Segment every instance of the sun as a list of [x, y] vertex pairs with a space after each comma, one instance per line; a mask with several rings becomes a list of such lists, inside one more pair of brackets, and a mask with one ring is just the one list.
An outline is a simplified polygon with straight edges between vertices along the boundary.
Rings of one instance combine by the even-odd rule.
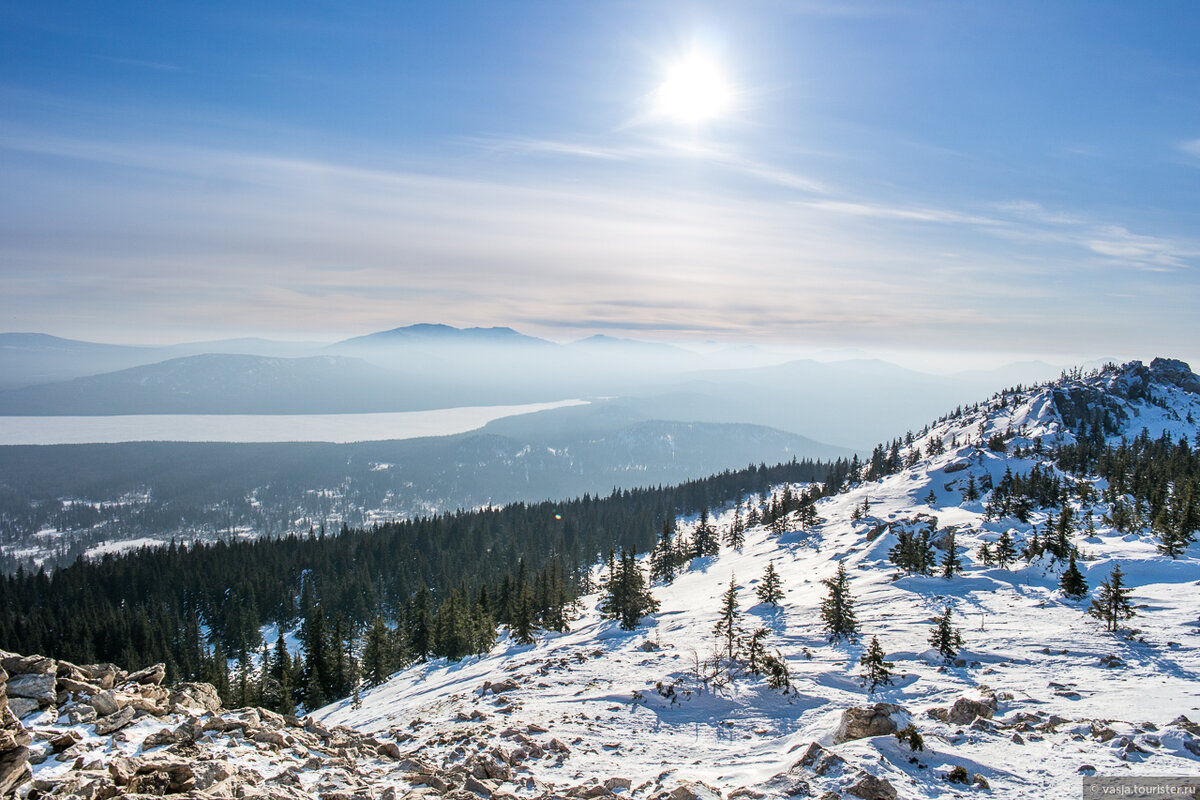
[[669, 66], [664, 81], [653, 94], [653, 106], [655, 114], [662, 118], [681, 123], [695, 125], [722, 116], [730, 110], [733, 104], [734, 92], [717, 61], [706, 53], [692, 52]]

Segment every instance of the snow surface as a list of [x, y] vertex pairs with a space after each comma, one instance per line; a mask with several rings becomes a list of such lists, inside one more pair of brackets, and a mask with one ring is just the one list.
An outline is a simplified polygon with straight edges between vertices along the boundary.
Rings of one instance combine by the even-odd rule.
[[451, 408], [424, 411], [381, 413], [299, 415], [169, 415], [61, 416], [0, 416], [0, 445], [39, 445], [128, 442], [137, 441], [214, 442], [254, 443], [275, 442], [321, 442], [344, 443], [364, 441], [395, 440], [458, 434], [477, 429], [497, 419], [563, 407], [588, 404], [585, 400], [571, 399], [546, 403]]
[[[748, 532], [744, 548], [697, 560], [671, 584], [653, 587], [662, 608], [631, 633], [598, 616], [598, 595], [586, 597], [570, 633], [545, 635], [533, 646], [503, 640], [486, 657], [416, 664], [362, 695], [359, 709], [344, 700], [320, 710], [315, 716], [371, 732], [404, 731], [426, 754], [454, 760], [445, 732], [473, 727], [538, 725], [572, 749], [568, 759], [529, 762], [537, 779], [561, 786], [618, 774], [639, 785], [671, 772], [679, 780], [702, 780], [725, 791], [764, 784], [796, 762], [811, 742], [822, 743], [853, 764], [890, 781], [903, 797], [929, 798], [989, 792], [945, 782], [945, 774], [957, 765], [984, 777], [997, 797], [1063, 797], [1079, 791], [1081, 768], [1089, 764], [1102, 775], [1200, 775], [1200, 754], [1188, 748], [1187, 735], [1167, 724], [1181, 714], [1200, 720], [1200, 544], [1175, 561], [1159, 555], [1150, 536], [1124, 536], [1104, 526], [1102, 505], [1093, 505], [1096, 536], [1076, 539], [1087, 559], [1079, 563], [1093, 589], [1120, 562], [1138, 612], [1125, 633], [1112, 634], [1056, 589], [1061, 565], [1042, 559], [1007, 570], [982, 566], [974, 557], [977, 546], [1010, 529], [1019, 541], [1046, 518], [984, 520], [982, 503], [961, 500], [968, 477], [1027, 471], [1034, 461], [1017, 459], [971, 444], [996, 432], [1014, 431], [1009, 449], [1041, 438], [1048, 447], [1071, 436], [1055, 412], [1049, 387], [1025, 395], [1017, 409], [988, 406], [941, 423], [914, 443], [923, 448], [932, 436], [944, 436], [948, 452], [818, 503], [819, 525], [777, 536], [759, 527]], [[786, 657], [795, 691], [785, 693], [747, 675], [725, 686], [701, 685], [693, 674], [696, 663], [714, 653], [720, 597], [735, 576], [745, 627], [769, 627], [768, 645]], [[886, 557], [896, 538], [884, 525], [915, 520], [918, 514], [934, 514], [940, 527], [955, 526], [966, 572], [951, 578], [901, 576]], [[901, 704], [923, 736], [927, 750], [914, 754], [890, 735], [835, 744], [831, 736], [845, 708], [878, 701]], [[828, 645], [817, 613], [838, 560], [846, 563], [862, 637], [857, 644]], [[998, 699], [997, 723], [1038, 713], [1016, 743], [1011, 729], [949, 725], [927, 716], [927, 710], [993, 692]], [[1170, 388], [1173, 411], [1133, 402], [1127, 436], [1141, 429], [1193, 437], [1197, 427], [1182, 417], [1200, 417], [1200, 397]], [[895, 684], [869, 696], [860, 684], [858, 659], [871, 636], [878, 636], [897, 672]], [[949, 605], [965, 640], [961, 666], [945, 665], [928, 643], [933, 616]], [[780, 608], [757, 605], [752, 590], [773, 560], [787, 590]], [[520, 685], [500, 695], [480, 694], [482, 685], [510, 678]], [[655, 690], [659, 682], [676, 686], [673, 700]], [[718, 526], [730, 524], [733, 509], [714, 515]], [[869, 498], [870, 510], [860, 522], [851, 517]], [[1105, 667], [1101, 658], [1118, 656], [1125, 666]], [[490, 721], [463, 720], [477, 709]]]

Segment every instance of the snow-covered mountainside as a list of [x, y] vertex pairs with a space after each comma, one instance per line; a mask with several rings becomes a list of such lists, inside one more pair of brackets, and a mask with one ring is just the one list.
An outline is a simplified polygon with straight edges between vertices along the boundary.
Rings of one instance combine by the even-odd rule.
[[[1091, 462], [1086, 474], [1070, 474], [1061, 467], [1081, 448], [1160, 439], [1187, 441], [1177, 458], [1199, 445], [1200, 381], [1182, 362], [1158, 360], [1068, 376], [1050, 385], [1005, 392], [878, 450], [837, 493], [817, 500], [810, 525], [797, 510], [772, 526], [750, 525], [742, 545], [685, 562], [674, 581], [651, 586], [660, 608], [629, 632], [601, 615], [601, 593], [586, 596], [568, 634], [543, 634], [530, 646], [506, 638], [485, 657], [414, 665], [360, 696], [319, 710], [317, 718], [397, 740], [403, 753], [430, 766], [472, 775], [476, 794], [537, 795], [576, 786], [576, 796], [651, 796], [701, 781], [674, 796], [776, 796], [941, 797], [946, 796], [1059, 797], [1078, 790], [1080, 775], [1197, 775], [1200, 767], [1200, 706], [1200, 547], [1185, 542], [1177, 559], [1160, 552], [1162, 521], [1144, 520], [1137, 496], [1118, 496]], [[767, 629], [766, 650], [781, 656], [791, 676], [784, 689], [716, 657], [724, 643], [715, 631], [732, 580], [744, 630]], [[1116, 620], [1117, 632], [1086, 613], [1090, 598], [1070, 599], [1058, 586], [1067, 561], [1052, 554], [1061, 534], [1075, 549], [1092, 598], [1119, 563], [1136, 616]], [[820, 610], [839, 562], [845, 566], [857, 621], [857, 641], [830, 643]], [[893, 682], [870, 695], [860, 681], [860, 657], [875, 636], [892, 664]], [[929, 571], [900, 569], [891, 556], [903, 539], [927, 530], [936, 562]], [[949, 607], [964, 644], [949, 661], [929, 644], [935, 617]], [[769, 563], [783, 580], [779, 606], [759, 602], [756, 593]], [[765, 498], [749, 498], [747, 505], [714, 513], [717, 531], [725, 531]], [[1003, 538], [1018, 552], [1004, 568], [988, 563]], [[1163, 487], [1163, 507], [1177, 512], [1185, 486]], [[923, 740], [923, 751], [889, 733], [912, 724]], [[699, 521], [679, 520], [677, 539], [687, 542]], [[941, 576], [950, 550], [961, 559], [962, 571]]]

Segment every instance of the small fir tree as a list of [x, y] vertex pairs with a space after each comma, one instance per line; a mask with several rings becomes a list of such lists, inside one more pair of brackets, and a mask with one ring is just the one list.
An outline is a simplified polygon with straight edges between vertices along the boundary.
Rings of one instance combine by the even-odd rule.
[[644, 576], [633, 553], [623, 549], [621, 558], [614, 562], [604, 586], [605, 595], [600, 604], [600, 611], [604, 617], [618, 620], [622, 629], [633, 630], [644, 616], [657, 610], [659, 604], [646, 586]]
[[951, 606], [946, 606], [944, 612], [935, 619], [935, 625], [928, 642], [948, 661], [955, 657], [963, 644], [961, 631], [953, 626], [952, 621], [953, 612]]
[[735, 509], [734, 517], [726, 535], [726, 545], [732, 549], [739, 549], [744, 545], [745, 539], [744, 533], [745, 527], [741, 515], [740, 506]]
[[969, 476], [968, 484], [964, 493], [964, 500], [968, 502], [973, 502], [979, 499], [980, 496], [977, 483], [974, 475]]
[[731, 575], [730, 583], [724, 594], [721, 612], [717, 622], [713, 630], [716, 635], [722, 639], [725, 656], [731, 662], [735, 659], [738, 653], [738, 638], [741, 632], [740, 615], [738, 608], [737, 588], [735, 578]]
[[1121, 621], [1136, 616], [1129, 598], [1131, 592], [1123, 583], [1123, 573], [1118, 565], [1115, 565], [1108, 578], [1099, 585], [1099, 592], [1090, 605], [1088, 614], [1104, 622], [1108, 631], [1116, 632]]
[[873, 694], [880, 685], [892, 685], [892, 672], [893, 662], [886, 661], [886, 655], [876, 636], [873, 636], [870, 644], [858, 661], [864, 669], [860, 676], [862, 685], [866, 686], [869, 694]]
[[658, 540], [653, 549], [650, 558], [650, 576], [652, 581], [662, 581], [669, 584], [674, 580], [679, 562], [678, 554], [676, 550], [671, 520], [664, 519]]
[[773, 562], [768, 563], [761, 582], [755, 590], [756, 595], [761, 603], [778, 606], [783, 597], [782, 584]]
[[957, 573], [962, 571], [962, 564], [958, 552], [955, 532], [951, 531], [948, 538], [947, 548], [941, 563], [942, 571], [942, 577], [947, 578], [951, 578]]
[[1061, 576], [1059, 585], [1065, 596], [1074, 599], [1079, 599], [1085, 597], [1089, 587], [1084, 576], [1077, 566], [1075, 556], [1073, 552], [1069, 555], [1069, 562], [1068, 566]]
[[833, 577], [821, 580], [829, 591], [821, 606], [821, 615], [829, 642], [834, 643], [844, 639], [852, 643], [856, 640], [857, 624], [853, 609], [853, 599], [849, 591], [847, 573], [843, 562], [839, 561], [837, 571]]
[[703, 507], [693, 537], [693, 557], [702, 557], [716, 555], [719, 551], [720, 547], [716, 532], [709, 519], [709, 513], [707, 507]]
[[1012, 538], [1008, 530], [1006, 530], [1000, 534], [994, 554], [995, 562], [1003, 569], [1007, 569], [1010, 563], [1016, 558], [1017, 552]]

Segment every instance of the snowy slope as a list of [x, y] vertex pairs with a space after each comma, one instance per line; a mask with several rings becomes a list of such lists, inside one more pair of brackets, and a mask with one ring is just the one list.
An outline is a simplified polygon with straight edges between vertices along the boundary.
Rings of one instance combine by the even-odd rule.
[[[697, 779], [727, 796], [780, 796], [806, 786], [814, 797], [829, 789], [845, 793], [858, 768], [889, 782], [902, 798], [981, 793], [1004, 797], [1059, 797], [1078, 790], [1080, 775], [1197, 775], [1200, 771], [1200, 729], [1175, 720], [1181, 715], [1200, 720], [1200, 544], [1175, 561], [1160, 555], [1151, 536], [1123, 535], [1105, 526], [1103, 503], [1091, 503], [1095, 536], [1076, 535], [1081, 568], [1093, 588], [1120, 562], [1138, 610], [1130, 633], [1112, 634], [1056, 589], [1061, 566], [1045, 557], [1004, 570], [980, 564], [975, 550], [1005, 531], [1022, 541], [1047, 515], [985, 520], [984, 500], [962, 500], [970, 476], [983, 485], [1049, 462], [1048, 451], [1076, 436], [1058, 409], [1068, 396], [1105, 404], [1123, 421], [1113, 440], [1142, 431], [1195, 439], [1200, 411], [1200, 382], [1177, 362], [1154, 362], [1056, 382], [989, 402], [939, 422], [900, 450], [921, 452], [909, 468], [818, 501], [819, 525], [776, 535], [761, 527], [750, 529], [742, 549], [694, 561], [672, 584], [653, 587], [662, 608], [631, 633], [598, 616], [598, 595], [587, 596], [572, 631], [522, 647], [503, 640], [487, 657], [415, 665], [365, 693], [357, 710], [347, 701], [320, 710], [318, 718], [370, 732], [397, 736], [406, 751], [448, 766], [465, 759], [470, 743], [530, 741], [548, 750], [545, 758], [528, 760], [503, 790], [521, 795], [615, 777], [629, 778], [636, 797]], [[787, 658], [794, 691], [771, 690], [759, 677], [743, 676], [724, 686], [699, 684], [694, 668], [719, 645], [713, 629], [730, 577], [736, 577], [744, 626], [771, 628], [768, 644]], [[955, 527], [966, 571], [951, 578], [904, 576], [887, 560], [896, 528], [924, 526], [927, 516], [935, 516], [938, 528]], [[926, 751], [914, 753], [889, 735], [837, 743], [832, 736], [844, 709], [879, 701], [899, 704], [924, 737]], [[862, 637], [857, 644], [828, 645], [817, 610], [839, 559], [846, 563]], [[858, 659], [871, 636], [878, 636], [897, 672], [895, 684], [869, 697], [858, 681]], [[928, 643], [932, 618], [949, 604], [966, 642], [957, 665], [946, 665]], [[995, 718], [955, 726], [928, 715], [962, 697], [996, 700]], [[753, 589], [772, 560], [787, 592], [779, 609], [756, 604]], [[829, 770], [791, 768], [815, 741], [849, 762]], [[944, 776], [957, 765], [985, 780], [973, 787], [947, 783]], [[993, 434], [1007, 434], [1007, 453], [991, 451], [984, 443]], [[512, 679], [516, 686], [497, 694], [480, 688]], [[945, 453], [924, 456], [935, 437], [945, 441]], [[731, 507], [715, 518], [719, 528], [732, 522]], [[656, 690], [658, 683], [676, 686], [673, 699]], [[1014, 458], [1018, 446], [1031, 457]], [[1040, 439], [1043, 455], [1031, 453]]]

